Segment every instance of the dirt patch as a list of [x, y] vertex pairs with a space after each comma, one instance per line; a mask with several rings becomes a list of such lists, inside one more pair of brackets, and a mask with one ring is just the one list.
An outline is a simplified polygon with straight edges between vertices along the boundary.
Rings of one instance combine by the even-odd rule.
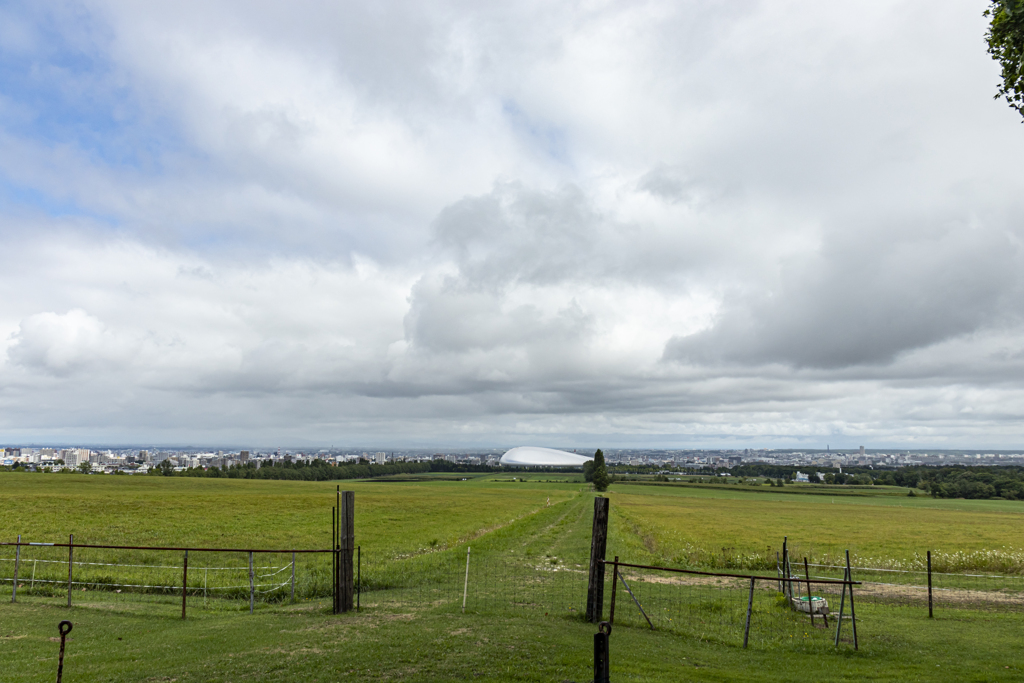
[[619, 571], [627, 581], [637, 581], [667, 585], [678, 585], [709, 586], [724, 589], [734, 589], [748, 587], [750, 581], [738, 578], [680, 574], [675, 576], [660, 576], [632, 574], [625, 570]]
[[[941, 588], [933, 590], [933, 601], [935, 605], [972, 606], [982, 606], [986, 605], [1008, 607], [1012, 606], [1024, 608], [1024, 593]], [[744, 589], [749, 587], [749, 579], [682, 574], [671, 576], [632, 573], [625, 569], [620, 572], [628, 582], [639, 582], [666, 585], [711, 587], [726, 590]], [[854, 587], [856, 599], [927, 604], [928, 596], [928, 587], [865, 582]], [[833, 583], [826, 588], [821, 584], [812, 584], [812, 592], [838, 598], [842, 587]], [[777, 591], [777, 585], [770, 581], [757, 581], [756, 588], [760, 591]]]
[[[993, 591], [983, 591], [964, 589], [933, 589], [933, 603], [938, 604], [972, 606], [970, 605], [1017, 606], [1024, 607], [1024, 594]], [[921, 586], [905, 586], [889, 584], [865, 583], [855, 588], [855, 595], [889, 601], [900, 601], [926, 604], [928, 599], [928, 588]]]

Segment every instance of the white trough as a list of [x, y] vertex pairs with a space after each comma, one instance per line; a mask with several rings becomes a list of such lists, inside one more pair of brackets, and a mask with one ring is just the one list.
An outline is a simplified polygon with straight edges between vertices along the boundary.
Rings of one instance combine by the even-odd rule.
[[798, 611], [806, 613], [812, 612], [815, 615], [823, 615], [827, 616], [829, 614], [828, 603], [823, 597], [817, 596], [811, 596], [809, 605], [808, 597], [802, 596], [792, 598], [792, 606]]

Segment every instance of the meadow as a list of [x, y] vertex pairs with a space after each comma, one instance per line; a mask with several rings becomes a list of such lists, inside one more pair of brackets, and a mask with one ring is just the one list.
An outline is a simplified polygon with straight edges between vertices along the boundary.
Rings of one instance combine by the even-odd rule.
[[[83, 680], [355, 680], [588, 680], [593, 628], [574, 613], [500, 609], [473, 592], [465, 615], [452, 602], [383, 599], [389, 592], [366, 593], [360, 614], [331, 615], [327, 596], [260, 603], [250, 616], [247, 602], [225, 601], [218, 607], [190, 599], [188, 620], [180, 620], [180, 600], [119, 595], [93, 590], [76, 594], [70, 611], [56, 597], [18, 593], [18, 604], [10, 604], [10, 583], [0, 590], [0, 657], [6, 664], [2, 680], [29, 681], [53, 676], [57, 620], [69, 618], [76, 624], [66, 666]], [[608, 554], [630, 562], [720, 565], [723, 557], [772, 557], [786, 534], [799, 550], [819, 557], [848, 548], [860, 557], [901, 561], [926, 548], [981, 551], [1017, 546], [1024, 504], [1011, 501], [955, 501], [906, 496], [906, 489], [841, 490], [815, 496], [796, 487], [751, 490], [731, 484], [653, 486], [639, 482], [612, 485]], [[834, 651], [825, 637], [795, 635], [792, 643], [761, 642], [744, 651], [735, 635], [704, 637], [672, 629], [647, 630], [621, 604], [612, 646], [613, 676], [631, 680], [805, 680], [810, 672], [820, 680], [1015, 680], [1024, 666], [1021, 614], [944, 609], [931, 621], [921, 609], [857, 603], [863, 645], [858, 652], [845, 645]], [[77, 542], [235, 547], [325, 547], [329, 542], [335, 484], [308, 482], [0, 473], [0, 540], [60, 541], [73, 532]], [[588, 553], [593, 493], [574, 476], [543, 474], [344, 482], [356, 495], [356, 535], [372, 565], [402, 577], [445, 557], [464, 566], [467, 545], [475, 558], [504, 555], [566, 571], [551, 575], [577, 579]]]

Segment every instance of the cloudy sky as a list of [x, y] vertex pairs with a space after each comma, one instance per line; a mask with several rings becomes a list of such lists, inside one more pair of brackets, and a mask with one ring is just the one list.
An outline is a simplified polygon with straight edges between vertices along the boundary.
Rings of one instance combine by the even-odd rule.
[[22, 442], [448, 445], [926, 447], [1024, 448], [1024, 128], [1018, 114], [994, 99], [999, 67], [985, 54], [983, 0], [655, 2], [146, 2], [0, 3], [0, 440]]

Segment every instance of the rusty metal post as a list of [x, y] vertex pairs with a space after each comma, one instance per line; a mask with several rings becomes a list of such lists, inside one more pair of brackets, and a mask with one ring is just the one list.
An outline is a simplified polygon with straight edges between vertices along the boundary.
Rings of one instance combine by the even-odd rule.
[[837, 627], [834, 645], [838, 647], [840, 640], [841, 629], [844, 612], [846, 593], [848, 585], [847, 583], [851, 580], [849, 569], [848, 568], [844, 570], [843, 584], [840, 607], [839, 614], [837, 621]]
[[254, 610], [255, 580], [253, 565], [253, 553], [251, 550], [248, 554], [249, 568], [250, 599], [250, 614], [252, 614]]
[[928, 592], [928, 606], [929, 618], [933, 618], [933, 598], [931, 553], [929, 549], [927, 552], [927, 570]]
[[188, 563], [188, 552], [186, 549], [184, 556], [183, 569], [182, 605], [182, 620], [186, 618], [187, 573]]
[[750, 583], [750, 588], [748, 602], [748, 607], [746, 617], [746, 622], [743, 647], [747, 649], [751, 621], [752, 609], [752, 605], [755, 587], [755, 578], [751, 576]]
[[18, 576], [20, 564], [21, 535], [19, 534], [17, 537], [16, 556], [14, 572], [14, 577], [12, 591], [12, 603], [16, 602], [16, 595], [18, 584]]
[[614, 556], [613, 573], [613, 582], [610, 606], [610, 612], [608, 621], [610, 625], [614, 625], [614, 620], [616, 597], [618, 578], [618, 566], [619, 556]]
[[68, 566], [68, 598], [67, 605], [70, 609], [72, 605], [72, 585], [73, 573], [72, 569], [73, 565], [73, 534], [69, 534], [69, 540], [68, 551], [69, 555]]
[[601, 621], [603, 606], [603, 595], [605, 575], [605, 568], [604, 561], [606, 552], [609, 499], [605, 497], [596, 497], [594, 501], [594, 515], [593, 519], [591, 553], [589, 571], [586, 617], [591, 623], [597, 623]]
[[[777, 575], [781, 578], [780, 556], [778, 551], [776, 553], [776, 559]], [[779, 592], [783, 592], [783, 582], [780, 580], [778, 583]]]
[[471, 548], [467, 546], [467, 554], [464, 589], [464, 593], [462, 607], [462, 613], [465, 614], [466, 605], [468, 594], [468, 582], [470, 566], [470, 552]]
[[609, 637], [611, 632], [611, 623], [603, 621], [598, 624], [599, 631], [594, 635], [594, 683], [610, 683], [609, 641]]
[[812, 626], [813, 627], [815, 623], [814, 620], [814, 612], [812, 595], [811, 590], [811, 585], [809, 575], [808, 561], [806, 557], [804, 557], [805, 573], [807, 592], [807, 600], [808, 610]]
[[62, 677], [64, 652], [65, 650], [65, 637], [70, 633], [73, 628], [73, 624], [70, 621], [64, 620], [59, 623], [58, 628], [61, 642], [59, 654], [59, 662], [56, 680], [57, 683], [61, 683]]
[[854, 602], [854, 596], [852, 578], [852, 572], [849, 555], [849, 549], [846, 552], [846, 560], [848, 579], [850, 582], [850, 597], [851, 619], [855, 650], [859, 649], [858, 644], [856, 620]]
[[785, 580], [783, 584], [783, 588], [785, 593], [790, 600], [792, 599], [792, 586], [788, 579], [789, 579], [788, 564], [788, 537], [784, 536], [784, 540], [782, 554], [782, 573]]

